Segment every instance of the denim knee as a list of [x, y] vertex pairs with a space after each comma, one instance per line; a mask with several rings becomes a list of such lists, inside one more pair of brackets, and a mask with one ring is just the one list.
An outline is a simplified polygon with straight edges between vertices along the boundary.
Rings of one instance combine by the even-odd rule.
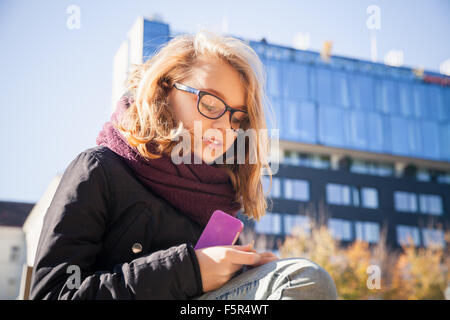
[[283, 272], [289, 281], [288, 290], [294, 292], [297, 288], [301, 293], [301, 297], [305, 299], [336, 300], [337, 298], [337, 290], [334, 281], [328, 272], [320, 266], [312, 261], [304, 258], [292, 258], [290, 259], [285, 259], [289, 261], [285, 266], [285, 271]]

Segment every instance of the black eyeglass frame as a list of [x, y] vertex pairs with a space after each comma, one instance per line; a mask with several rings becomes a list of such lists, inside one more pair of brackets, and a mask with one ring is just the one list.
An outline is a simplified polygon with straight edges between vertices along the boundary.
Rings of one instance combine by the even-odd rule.
[[[224, 100], [217, 96], [212, 93], [205, 91], [196, 89], [186, 85], [179, 83], [174, 83], [173, 85], [176, 89], [188, 92], [197, 95], [197, 109], [200, 114], [205, 117], [211, 119], [218, 119], [224, 115], [227, 111], [230, 111], [229, 122], [230, 122], [230, 126], [232, 126], [231, 121], [232, 115], [236, 112], [242, 112], [246, 114], [248, 114], [248, 112], [246, 111], [230, 107]], [[225, 109], [221, 114], [216, 117], [210, 117], [206, 115], [201, 112], [199, 106], [199, 102], [204, 95], [210, 95], [218, 99], [225, 105]], [[232, 130], [236, 132], [238, 130], [236, 130], [231, 127]]]

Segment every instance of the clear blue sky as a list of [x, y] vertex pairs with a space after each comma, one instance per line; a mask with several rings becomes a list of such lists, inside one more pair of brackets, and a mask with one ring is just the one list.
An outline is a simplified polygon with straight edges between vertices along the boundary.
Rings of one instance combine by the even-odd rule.
[[[219, 31], [225, 18], [229, 33], [252, 40], [264, 37], [270, 42], [291, 46], [296, 32], [309, 32], [311, 39], [310, 50], [319, 50], [324, 40], [333, 40], [333, 54], [370, 60], [369, 31], [366, 27], [367, 14], [365, 9], [371, 4], [381, 8], [381, 29], [377, 31], [379, 60], [391, 49], [404, 50], [404, 66], [422, 66], [429, 70], [438, 71], [440, 63], [450, 57], [449, 29], [450, 0], [349, 1], [289, 1], [285, 0], [269, 1], [166, 1], [46, 0], [0, 0], [0, 103], [1, 109], [0, 144], [1, 148], [0, 171], [0, 200], [37, 202], [53, 177], [62, 172], [78, 153], [95, 145], [95, 139], [104, 122], [109, 119], [110, 111], [113, 56], [137, 16], [158, 13], [176, 31], [196, 32], [202, 26]], [[78, 5], [81, 11], [81, 29], [69, 30], [66, 26], [68, 15], [65, 11], [69, 5]]]

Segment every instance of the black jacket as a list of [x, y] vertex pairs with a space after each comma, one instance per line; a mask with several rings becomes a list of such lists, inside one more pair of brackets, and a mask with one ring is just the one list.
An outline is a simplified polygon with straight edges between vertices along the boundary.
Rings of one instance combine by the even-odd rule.
[[[30, 299], [188, 299], [203, 293], [199, 265], [193, 248], [203, 229], [199, 224], [179, 212], [168, 202], [152, 193], [137, 179], [132, 171], [121, 158], [105, 146], [97, 146], [81, 152], [67, 167], [45, 216], [34, 263], [31, 284]], [[75, 279], [76, 272], [77, 267], [81, 272], [79, 287]]]

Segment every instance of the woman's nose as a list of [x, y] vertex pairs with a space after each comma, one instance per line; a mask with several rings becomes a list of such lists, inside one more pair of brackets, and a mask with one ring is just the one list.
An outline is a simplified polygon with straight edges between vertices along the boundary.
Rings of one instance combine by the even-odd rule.
[[213, 119], [212, 127], [217, 129], [221, 129], [225, 130], [227, 129], [231, 129], [230, 116], [230, 111], [228, 110], [218, 119]]

